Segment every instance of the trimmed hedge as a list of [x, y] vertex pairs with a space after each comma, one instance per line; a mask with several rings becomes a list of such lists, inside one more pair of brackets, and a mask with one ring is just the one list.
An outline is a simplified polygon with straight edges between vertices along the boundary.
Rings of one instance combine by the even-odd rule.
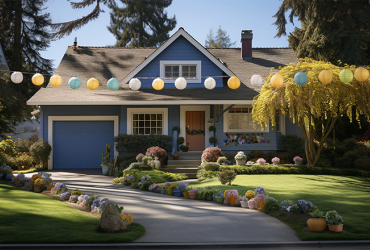
[[120, 152], [131, 154], [135, 154], [142, 153], [146, 152], [148, 148], [156, 146], [160, 147], [166, 150], [166, 151], [170, 150], [172, 140], [172, 136], [162, 135], [131, 135], [121, 134], [113, 138], [116, 146], [116, 150]]

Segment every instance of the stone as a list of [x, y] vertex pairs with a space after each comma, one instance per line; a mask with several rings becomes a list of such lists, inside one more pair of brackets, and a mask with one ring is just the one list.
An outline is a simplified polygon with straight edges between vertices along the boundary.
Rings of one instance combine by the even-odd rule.
[[101, 216], [101, 218], [99, 224], [98, 229], [103, 232], [112, 233], [127, 229], [126, 228], [126, 224], [122, 219], [120, 214], [118, 210], [114, 204], [110, 203], [106, 207]]

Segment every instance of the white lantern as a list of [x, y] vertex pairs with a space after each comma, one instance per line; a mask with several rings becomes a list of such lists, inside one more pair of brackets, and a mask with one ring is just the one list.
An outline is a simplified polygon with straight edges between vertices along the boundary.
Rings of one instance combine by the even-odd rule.
[[209, 77], [205, 80], [204, 84], [205, 88], [209, 89], [210, 90], [214, 89], [216, 85], [216, 81], [213, 79], [215, 78]]
[[129, 83], [129, 87], [133, 90], [139, 90], [141, 86], [141, 81], [139, 80], [140, 79], [134, 78], [130, 80]]
[[18, 84], [22, 82], [23, 80], [23, 74], [20, 72], [14, 72], [13, 74], [12, 72], [11, 78], [12, 82], [16, 84]]
[[186, 79], [182, 77], [178, 77], [175, 82], [175, 87], [180, 90], [182, 90], [186, 88], [187, 84]]
[[251, 82], [252, 86], [260, 88], [261, 86], [262, 88], [263, 83], [262, 85], [263, 80], [261, 76], [259, 75], [253, 75], [251, 78]]

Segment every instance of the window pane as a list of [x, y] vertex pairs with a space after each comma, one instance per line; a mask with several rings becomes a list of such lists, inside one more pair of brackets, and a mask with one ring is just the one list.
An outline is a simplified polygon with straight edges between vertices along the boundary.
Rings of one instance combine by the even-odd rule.
[[162, 120], [162, 114], [157, 114], [157, 120]]
[[165, 72], [165, 78], [171, 78], [172, 76], [172, 74], [167, 72]]
[[145, 114], [145, 120], [150, 120], [150, 114]]
[[138, 127], [138, 121], [133, 121], [133, 127]]
[[195, 78], [196, 78], [196, 66], [190, 66], [190, 77]]
[[134, 128], [133, 130], [133, 134], [138, 134], [138, 128]]
[[145, 127], [150, 127], [150, 121], [145, 121]]
[[138, 120], [138, 114], [133, 114], [133, 120]]
[[179, 66], [173, 66], [173, 76], [177, 76], [178, 78], [179, 74]]
[[157, 121], [157, 127], [162, 127], [162, 121]]
[[188, 72], [184, 72], [183, 70], [182, 75], [182, 77], [186, 78], [189, 77], [189, 73]]
[[162, 128], [157, 128], [157, 134], [162, 134]]
[[182, 70], [184, 73], [184, 71], [188, 73], [189, 71], [189, 66], [182, 66]]
[[156, 120], [156, 114], [151, 114], [151, 120]]
[[151, 127], [156, 127], [156, 121], [151, 121]]
[[235, 108], [230, 108], [229, 111], [229, 113], [234, 113], [235, 112]]
[[241, 111], [243, 113], [248, 113], [248, 108], [242, 108]]
[[145, 128], [145, 134], [150, 134], [150, 128]]
[[144, 127], [144, 121], [139, 121], [139, 127]]
[[144, 120], [144, 114], [139, 114], [139, 120]]
[[144, 134], [144, 128], [139, 128], [139, 134]]
[[151, 134], [156, 134], [156, 128], [151, 128]]

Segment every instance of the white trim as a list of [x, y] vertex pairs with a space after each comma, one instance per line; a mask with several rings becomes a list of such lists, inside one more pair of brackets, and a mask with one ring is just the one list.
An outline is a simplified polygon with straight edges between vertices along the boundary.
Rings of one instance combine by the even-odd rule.
[[142, 114], [146, 113], [147, 114], [151, 114], [155, 113], [156, 114], [160, 113], [163, 114], [162, 129], [162, 134], [164, 135], [168, 135], [168, 108], [127, 108], [127, 134], [132, 134], [132, 114], [135, 113]]
[[[50, 157], [48, 161], [48, 169], [51, 170], [53, 169], [53, 145], [54, 125], [54, 121], [113, 121], [114, 123], [114, 136], [118, 136], [119, 132], [119, 117], [117, 116], [48, 116], [48, 141], [51, 146], [52, 146], [52, 150], [50, 154]], [[118, 152], [114, 146], [113, 145], [114, 151], [114, 157], [119, 155]]]
[[206, 122], [209, 117], [210, 119], [210, 106], [200, 106], [192, 105], [186, 106], [182, 105], [181, 107], [180, 105], [180, 132], [179, 137], [184, 137], [185, 142], [184, 142], [186, 146], [186, 111], [204, 111], [205, 113], [205, 148], [208, 148], [210, 145], [209, 140], [210, 136], [209, 127], [213, 125], [214, 124], [208, 123]]
[[196, 79], [186, 79], [187, 83], [201, 83], [201, 62], [200, 60], [196, 61], [183, 61], [170, 60], [172, 61], [162, 60], [164, 61], [160, 61], [160, 76], [164, 83], [174, 83], [176, 79], [165, 79], [165, 66], [179, 66], [179, 77], [183, 77], [182, 74], [182, 66], [192, 65], [196, 65]]
[[234, 73], [218, 60], [207, 50], [199, 43], [192, 37], [182, 28], [178, 28], [180, 29], [171, 37], [160, 47], [154, 52], [145, 60], [129, 74], [122, 80], [120, 84], [122, 85], [126, 83], [138, 73], [154, 59], [170, 45], [181, 35], [186, 39], [195, 47], [202, 53], [222, 70], [229, 76], [235, 75]]
[[186, 105], [197, 104], [202, 105], [206, 104], [210, 105], [225, 104], [236, 104], [251, 105], [254, 100], [158, 100], [156, 101], [42, 101], [38, 102], [34, 101], [32, 102], [27, 102], [27, 105], [41, 105], [39, 106], [46, 105]]
[[[267, 125], [264, 130], [246, 130], [248, 131], [243, 130], [233, 129], [229, 129], [228, 118], [228, 111], [226, 111], [223, 115], [223, 132], [226, 133], [230, 132], [231, 133], [252, 133], [261, 132], [268, 133], [269, 131], [269, 122], [267, 122]], [[252, 105], [236, 105], [233, 107], [245, 107], [252, 108]], [[223, 109], [228, 108], [224, 104]]]

